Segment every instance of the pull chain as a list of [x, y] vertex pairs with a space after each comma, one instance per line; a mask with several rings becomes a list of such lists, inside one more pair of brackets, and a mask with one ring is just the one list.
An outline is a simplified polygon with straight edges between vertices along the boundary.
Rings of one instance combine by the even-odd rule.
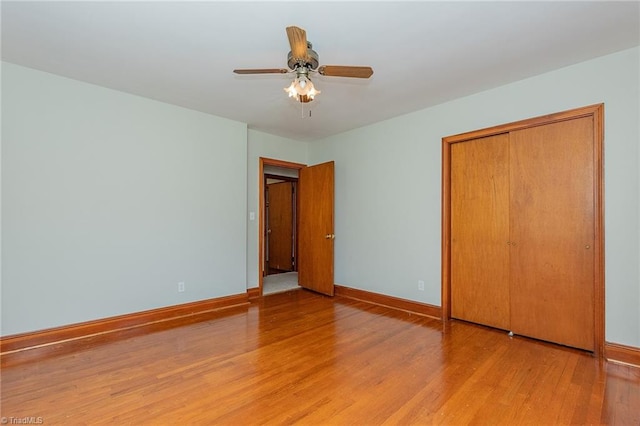
[[[301, 117], [299, 118], [303, 119], [307, 118], [307, 115], [305, 113], [305, 104], [307, 103], [300, 102], [301, 108]], [[311, 117], [311, 109], [309, 109], [308, 112], [308, 117]]]

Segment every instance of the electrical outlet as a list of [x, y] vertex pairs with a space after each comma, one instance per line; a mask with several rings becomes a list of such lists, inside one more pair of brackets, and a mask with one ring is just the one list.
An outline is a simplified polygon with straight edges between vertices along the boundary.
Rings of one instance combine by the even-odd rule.
[[418, 280], [418, 290], [423, 291], [425, 290], [425, 282], [422, 280]]
[[185, 282], [179, 282], [178, 285], [178, 292], [185, 292]]

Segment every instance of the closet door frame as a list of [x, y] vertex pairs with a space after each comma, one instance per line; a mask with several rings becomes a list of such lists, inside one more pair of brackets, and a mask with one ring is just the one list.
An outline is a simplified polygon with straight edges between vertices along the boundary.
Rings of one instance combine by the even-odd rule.
[[604, 104], [597, 104], [487, 128], [442, 138], [442, 236], [441, 295], [442, 317], [443, 321], [449, 321], [451, 317], [451, 148], [453, 144], [475, 139], [577, 118], [591, 117], [593, 124], [594, 146], [593, 144], [594, 174], [594, 234], [595, 238], [594, 251], [594, 286], [593, 290], [594, 298], [594, 340], [595, 344], [594, 355], [599, 358], [604, 357], [605, 335], [605, 306], [604, 302], [605, 292], [604, 265], [604, 207], [603, 202], [604, 176], [603, 172]]

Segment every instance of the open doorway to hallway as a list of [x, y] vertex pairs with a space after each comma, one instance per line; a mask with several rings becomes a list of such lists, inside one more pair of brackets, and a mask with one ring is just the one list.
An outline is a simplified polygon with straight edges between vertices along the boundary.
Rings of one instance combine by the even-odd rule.
[[[331, 161], [310, 166], [260, 157], [259, 170], [260, 199], [259, 248], [260, 269], [259, 274], [259, 295], [265, 295], [265, 280], [271, 276], [270, 271], [285, 273], [283, 263], [275, 262], [272, 251], [267, 259], [267, 237], [269, 229], [267, 225], [266, 202], [267, 175], [296, 178], [296, 175], [281, 175], [268, 168], [265, 174], [265, 167], [271, 166], [294, 170], [297, 174], [298, 191], [293, 190], [295, 196], [291, 204], [296, 207], [293, 215], [295, 241], [291, 242], [293, 253], [293, 270], [286, 273], [298, 272], [297, 282], [300, 287], [333, 297], [335, 291], [334, 274], [334, 177], [335, 163]], [[269, 225], [274, 221], [274, 215], [271, 211]], [[273, 207], [273, 199], [271, 195], [270, 206]], [[294, 172], [281, 170], [280, 172], [289, 173]], [[286, 179], [278, 180], [291, 181]]]
[[297, 219], [297, 170], [279, 168], [269, 165], [265, 170], [264, 177], [265, 181], [264, 185], [265, 191], [264, 197], [265, 203], [263, 207], [265, 214], [265, 258], [263, 288], [263, 294], [270, 294], [298, 288], [297, 265]]
[[262, 221], [261, 232], [262, 238], [261, 247], [262, 251], [261, 272], [260, 276], [263, 295], [271, 294], [299, 288], [298, 282], [297, 261], [298, 244], [297, 239], [297, 197], [299, 169], [305, 165], [284, 162], [277, 160], [261, 159], [262, 170], [261, 181], [261, 215]]

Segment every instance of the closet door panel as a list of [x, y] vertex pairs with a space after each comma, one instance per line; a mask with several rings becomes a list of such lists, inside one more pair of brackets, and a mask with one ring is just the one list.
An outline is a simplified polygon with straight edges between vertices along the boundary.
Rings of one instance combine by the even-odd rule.
[[592, 351], [594, 347], [594, 196], [593, 122], [591, 117], [585, 117], [510, 132], [510, 196], [511, 322], [511, 329], [515, 333]]
[[451, 150], [451, 317], [504, 329], [510, 329], [509, 276], [509, 249], [507, 244], [509, 228], [509, 138], [508, 133], [454, 144]]

